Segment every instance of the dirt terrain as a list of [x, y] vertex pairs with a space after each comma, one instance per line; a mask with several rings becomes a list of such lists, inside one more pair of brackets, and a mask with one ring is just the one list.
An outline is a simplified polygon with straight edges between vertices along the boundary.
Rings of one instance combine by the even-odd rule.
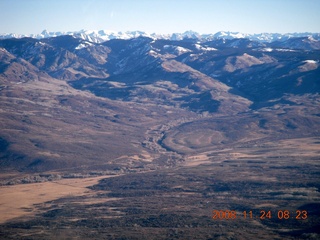
[[[320, 137], [305, 137], [285, 140], [260, 142], [259, 145], [231, 147], [188, 156], [178, 165], [145, 172], [120, 174], [111, 177], [105, 176], [56, 180], [42, 183], [21, 184], [1, 187], [1, 212], [5, 213], [1, 218], [2, 223], [1, 227], [2, 237], [6, 236], [6, 239], [23, 239], [28, 236], [34, 239], [53, 239], [57, 236], [62, 239], [75, 238], [116, 239], [124, 238], [137, 239], [146, 238], [157, 239], [180, 238], [191, 239], [196, 236], [203, 239], [217, 238], [222, 239], [247, 239], [258, 234], [261, 239], [315, 239], [318, 235], [320, 198], [318, 176], [319, 171]], [[213, 210], [224, 211], [235, 211], [237, 216], [233, 219], [219, 218], [213, 219]], [[279, 219], [279, 211], [290, 211], [290, 219]], [[297, 218], [297, 211], [307, 211], [307, 219]], [[271, 217], [262, 217], [262, 211], [271, 211]], [[244, 217], [244, 210], [248, 215], [251, 210], [253, 217]], [[133, 161], [142, 157], [132, 156]]]
[[37, 208], [41, 205], [43, 207], [49, 207], [55, 200], [69, 196], [74, 196], [74, 197], [86, 195], [88, 197], [94, 194], [92, 190], [91, 192], [87, 187], [97, 184], [100, 179], [108, 177], [103, 175], [103, 177], [99, 177], [79, 179], [65, 179], [56, 181], [40, 183], [24, 184], [9, 186], [1, 186], [0, 213], [1, 211], [0, 223], [3, 223], [13, 219], [28, 216], [35, 216]]
[[[265, 52], [266, 45], [243, 39], [223, 41], [217, 40], [199, 44], [188, 38], [180, 41], [156, 40], [141, 37], [128, 40], [114, 40], [99, 44], [92, 43], [85, 48], [77, 48], [80, 40], [69, 36], [41, 40], [28, 38], [0, 40], [0, 239], [256, 239], [320, 239], [320, 211], [320, 148], [319, 49], [293, 49], [285, 51], [274, 43], [272, 51]], [[313, 44], [309, 38], [298, 38], [294, 46]], [[179, 49], [188, 49], [182, 53]]]

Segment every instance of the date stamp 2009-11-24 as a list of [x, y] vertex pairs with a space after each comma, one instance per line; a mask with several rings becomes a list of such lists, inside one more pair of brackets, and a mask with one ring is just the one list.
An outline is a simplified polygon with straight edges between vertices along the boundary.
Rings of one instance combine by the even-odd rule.
[[305, 210], [295, 210], [297, 211], [281, 210], [274, 211], [268, 210], [264, 210], [254, 211], [252, 210], [239, 212], [234, 210], [213, 210], [212, 213], [212, 219], [217, 220], [221, 220], [225, 219], [229, 220], [233, 220], [241, 218], [244, 219], [258, 219], [262, 220], [276, 218], [274, 219], [285, 220], [291, 219], [300, 220], [306, 220], [308, 217], [308, 212]]

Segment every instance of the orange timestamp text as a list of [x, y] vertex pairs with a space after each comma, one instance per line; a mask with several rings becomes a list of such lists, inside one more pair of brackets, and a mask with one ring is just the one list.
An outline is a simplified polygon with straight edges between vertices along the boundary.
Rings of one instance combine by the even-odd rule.
[[258, 219], [262, 220], [269, 219], [275, 218], [273, 219], [286, 220], [290, 219], [301, 220], [306, 220], [308, 217], [308, 212], [305, 210], [295, 210], [297, 211], [281, 210], [274, 211], [268, 210], [264, 210], [254, 211], [252, 210], [239, 212], [234, 210], [213, 210], [212, 213], [212, 219], [217, 220], [221, 220], [225, 219], [229, 220], [240, 219]]

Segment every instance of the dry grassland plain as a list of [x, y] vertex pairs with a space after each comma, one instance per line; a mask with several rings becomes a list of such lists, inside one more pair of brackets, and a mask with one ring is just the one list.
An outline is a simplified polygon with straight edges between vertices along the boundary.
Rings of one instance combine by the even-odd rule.
[[0, 223], [1, 223], [18, 218], [28, 216], [33, 216], [38, 213], [39, 213], [36, 206], [48, 207], [57, 199], [71, 196], [75, 197], [84, 195], [93, 198], [90, 204], [92, 204], [101, 201], [107, 201], [107, 199], [95, 199], [94, 197], [97, 193], [87, 188], [97, 183], [101, 179], [107, 178], [109, 176], [104, 176], [102, 177], [84, 178], [68, 179], [64, 179], [56, 181], [39, 183], [23, 184], [8, 186], [1, 186], [0, 189], [1, 194], [0, 203]]

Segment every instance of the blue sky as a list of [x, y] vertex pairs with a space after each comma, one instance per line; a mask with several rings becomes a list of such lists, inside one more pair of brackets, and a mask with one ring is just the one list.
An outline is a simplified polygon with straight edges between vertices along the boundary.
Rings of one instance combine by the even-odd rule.
[[232, 31], [248, 33], [277, 32], [281, 33], [296, 32], [320, 32], [320, 0], [111, 0], [0, 0], [0, 33], [17, 33], [22, 34], [39, 33], [45, 29], [49, 31], [77, 31], [82, 29], [91, 30], [101, 30], [101, 29], [118, 31], [139, 30], [149, 32], [166, 33], [181, 32], [192, 30], [202, 33], [215, 33], [219, 31]]

